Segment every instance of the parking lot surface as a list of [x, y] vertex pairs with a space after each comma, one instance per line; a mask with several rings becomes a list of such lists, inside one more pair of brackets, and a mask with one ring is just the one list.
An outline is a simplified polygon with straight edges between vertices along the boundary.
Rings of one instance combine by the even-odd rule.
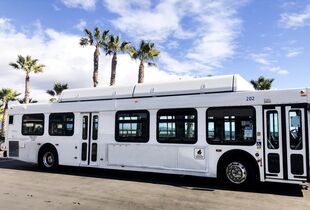
[[0, 158], [0, 178], [1, 182], [0, 191], [0, 209], [145, 209], [221, 209], [230, 210], [239, 209], [260, 210], [265, 209], [272, 210], [287, 209], [291, 210], [296, 209], [310, 210], [310, 192], [296, 185], [276, 184], [268, 184], [264, 183], [253, 189], [234, 189], [227, 187], [213, 179], [200, 178], [194, 177], [158, 174], [85, 168], [69, 167], [60, 167], [57, 171], [50, 173], [39, 170], [36, 165], [30, 164], [8, 159]]

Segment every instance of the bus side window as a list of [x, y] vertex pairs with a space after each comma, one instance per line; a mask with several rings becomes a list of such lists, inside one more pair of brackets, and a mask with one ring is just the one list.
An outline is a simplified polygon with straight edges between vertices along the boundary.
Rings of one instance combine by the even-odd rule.
[[197, 141], [197, 111], [194, 109], [190, 109], [163, 109], [158, 111], [157, 116], [157, 141], [160, 143], [172, 143], [191, 144], [195, 144]]
[[72, 136], [74, 133], [74, 114], [72, 113], [51, 113], [49, 117], [49, 135], [54, 136]]
[[252, 107], [212, 107], [207, 110], [207, 139], [208, 143], [212, 144], [243, 145], [253, 145], [255, 142], [255, 109]]
[[22, 135], [34, 135], [39, 136], [44, 134], [44, 114], [24, 114], [22, 118]]
[[115, 128], [115, 140], [119, 142], [148, 142], [149, 140], [149, 112], [146, 110], [134, 110], [129, 111], [119, 111], [116, 113]]

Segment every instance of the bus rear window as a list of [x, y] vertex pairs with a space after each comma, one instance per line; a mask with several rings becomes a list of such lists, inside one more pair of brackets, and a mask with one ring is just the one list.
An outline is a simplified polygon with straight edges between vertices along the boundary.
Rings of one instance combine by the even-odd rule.
[[254, 144], [255, 140], [255, 109], [252, 107], [228, 107], [224, 108], [209, 108], [207, 111], [207, 139], [208, 143], [213, 144], [250, 144], [248, 145]]
[[22, 135], [35, 135], [39, 136], [44, 134], [44, 115], [42, 114], [27, 114], [22, 116]]

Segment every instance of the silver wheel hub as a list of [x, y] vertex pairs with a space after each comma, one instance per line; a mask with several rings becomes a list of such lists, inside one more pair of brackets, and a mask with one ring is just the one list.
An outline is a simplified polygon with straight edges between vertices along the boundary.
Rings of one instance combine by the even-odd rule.
[[241, 163], [237, 162], [233, 162], [228, 165], [227, 164], [226, 171], [226, 175], [229, 181], [235, 184], [240, 184], [244, 182], [247, 178], [247, 171], [245, 167]]
[[49, 168], [53, 166], [55, 162], [55, 158], [53, 153], [51, 152], [46, 152], [43, 157], [43, 163], [45, 167]]

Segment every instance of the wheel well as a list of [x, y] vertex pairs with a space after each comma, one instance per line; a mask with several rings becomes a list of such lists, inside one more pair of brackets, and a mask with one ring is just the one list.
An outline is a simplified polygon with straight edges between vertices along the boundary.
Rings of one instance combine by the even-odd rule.
[[217, 177], [219, 177], [222, 175], [220, 174], [224, 166], [223, 166], [227, 161], [232, 159], [235, 158], [239, 158], [242, 160], [248, 161], [253, 167], [257, 180], [261, 179], [260, 178], [259, 170], [257, 162], [255, 158], [249, 153], [245, 151], [236, 149], [237, 150], [231, 150], [224, 153], [220, 158], [217, 165]]
[[54, 145], [50, 144], [51, 143], [47, 143], [43, 145], [42, 145], [39, 150], [38, 155], [38, 162], [39, 164], [39, 159], [41, 154], [43, 151], [48, 149], [52, 150], [56, 152], [57, 157], [58, 159], [58, 154], [57, 150]]

